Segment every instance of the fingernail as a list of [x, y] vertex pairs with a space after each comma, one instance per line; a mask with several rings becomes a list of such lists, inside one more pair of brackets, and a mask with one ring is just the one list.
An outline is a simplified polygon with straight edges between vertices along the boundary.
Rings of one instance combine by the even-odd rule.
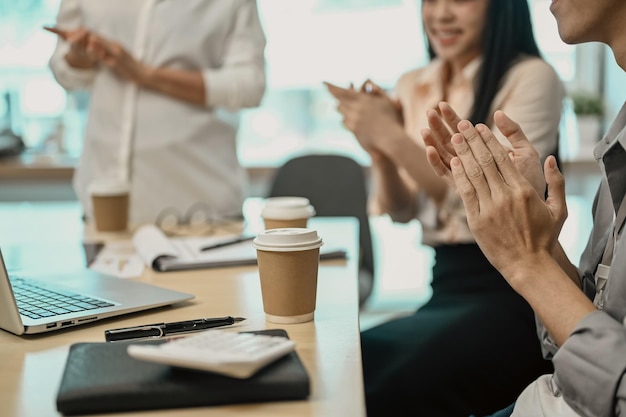
[[463, 142], [463, 138], [462, 135], [458, 134], [454, 134], [451, 139], [451, 142], [458, 145], [462, 143]]
[[458, 126], [457, 126], [460, 131], [464, 131], [468, 130], [471, 126], [470, 122], [466, 120], [461, 120], [463, 121], [459, 122]]
[[551, 156], [550, 158], [549, 156], [549, 165], [551, 169], [558, 169], [558, 166], [557, 166], [555, 157]]

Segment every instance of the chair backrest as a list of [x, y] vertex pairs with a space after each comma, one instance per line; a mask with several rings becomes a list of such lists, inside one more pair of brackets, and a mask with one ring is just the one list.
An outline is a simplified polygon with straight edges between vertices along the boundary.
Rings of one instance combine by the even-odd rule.
[[360, 228], [360, 236], [361, 266], [374, 275], [374, 262], [371, 233], [367, 209], [367, 188], [364, 170], [362, 166], [352, 158], [346, 156], [330, 154], [312, 154], [295, 157], [287, 162], [276, 172], [268, 197], [289, 196], [307, 197], [315, 208], [317, 216], [352, 216], [359, 218]]

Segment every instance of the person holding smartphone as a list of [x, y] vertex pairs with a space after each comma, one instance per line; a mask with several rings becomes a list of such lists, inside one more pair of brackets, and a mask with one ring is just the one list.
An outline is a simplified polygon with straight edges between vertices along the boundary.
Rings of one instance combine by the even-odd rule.
[[266, 80], [264, 50], [266, 42], [255, 0], [211, 1], [207, 0], [163, 1], [144, 0], [124, 1], [61, 0], [55, 27], [47, 29], [58, 35], [58, 44], [50, 60], [50, 67], [57, 81], [67, 90], [84, 89], [91, 93], [83, 150], [74, 177], [74, 188], [88, 218], [92, 216], [88, 188], [91, 181], [110, 178], [130, 183], [130, 223], [135, 224], [153, 223], [168, 210], [188, 214], [193, 207], [206, 206], [205, 217], [220, 218], [241, 216], [247, 174], [237, 159], [236, 142], [239, 110], [258, 106], [263, 98]]

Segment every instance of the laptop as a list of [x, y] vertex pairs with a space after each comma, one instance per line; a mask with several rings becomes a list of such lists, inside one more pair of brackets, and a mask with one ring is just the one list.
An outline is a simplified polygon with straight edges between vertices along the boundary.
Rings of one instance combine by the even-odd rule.
[[125, 280], [98, 273], [87, 268], [67, 273], [33, 277], [8, 272], [0, 249], [0, 328], [17, 335], [45, 333], [92, 322], [106, 318], [168, 305], [192, 299], [193, 295], [162, 288], [148, 284], [129, 280]]

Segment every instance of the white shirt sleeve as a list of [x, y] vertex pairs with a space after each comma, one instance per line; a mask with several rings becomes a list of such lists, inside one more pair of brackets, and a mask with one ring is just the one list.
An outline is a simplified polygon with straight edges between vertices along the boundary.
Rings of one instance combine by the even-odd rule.
[[[65, 59], [65, 55], [69, 52], [69, 44], [59, 37], [57, 43], [56, 47], [49, 61], [50, 68], [57, 82], [67, 90], [85, 89], [89, 88], [93, 81], [97, 72], [97, 69], [78, 69], [69, 65]], [[80, 28], [83, 24], [78, 0], [62, 0], [56, 20], [56, 26], [62, 29], [75, 29]]]
[[226, 42], [226, 54], [222, 68], [203, 70], [208, 106], [222, 107], [232, 111], [244, 108], [255, 107], [259, 105], [265, 91], [265, 68], [264, 51], [266, 40], [259, 19], [256, 1], [252, 0], [244, 0], [239, 5], [235, 24], [232, 32]]

